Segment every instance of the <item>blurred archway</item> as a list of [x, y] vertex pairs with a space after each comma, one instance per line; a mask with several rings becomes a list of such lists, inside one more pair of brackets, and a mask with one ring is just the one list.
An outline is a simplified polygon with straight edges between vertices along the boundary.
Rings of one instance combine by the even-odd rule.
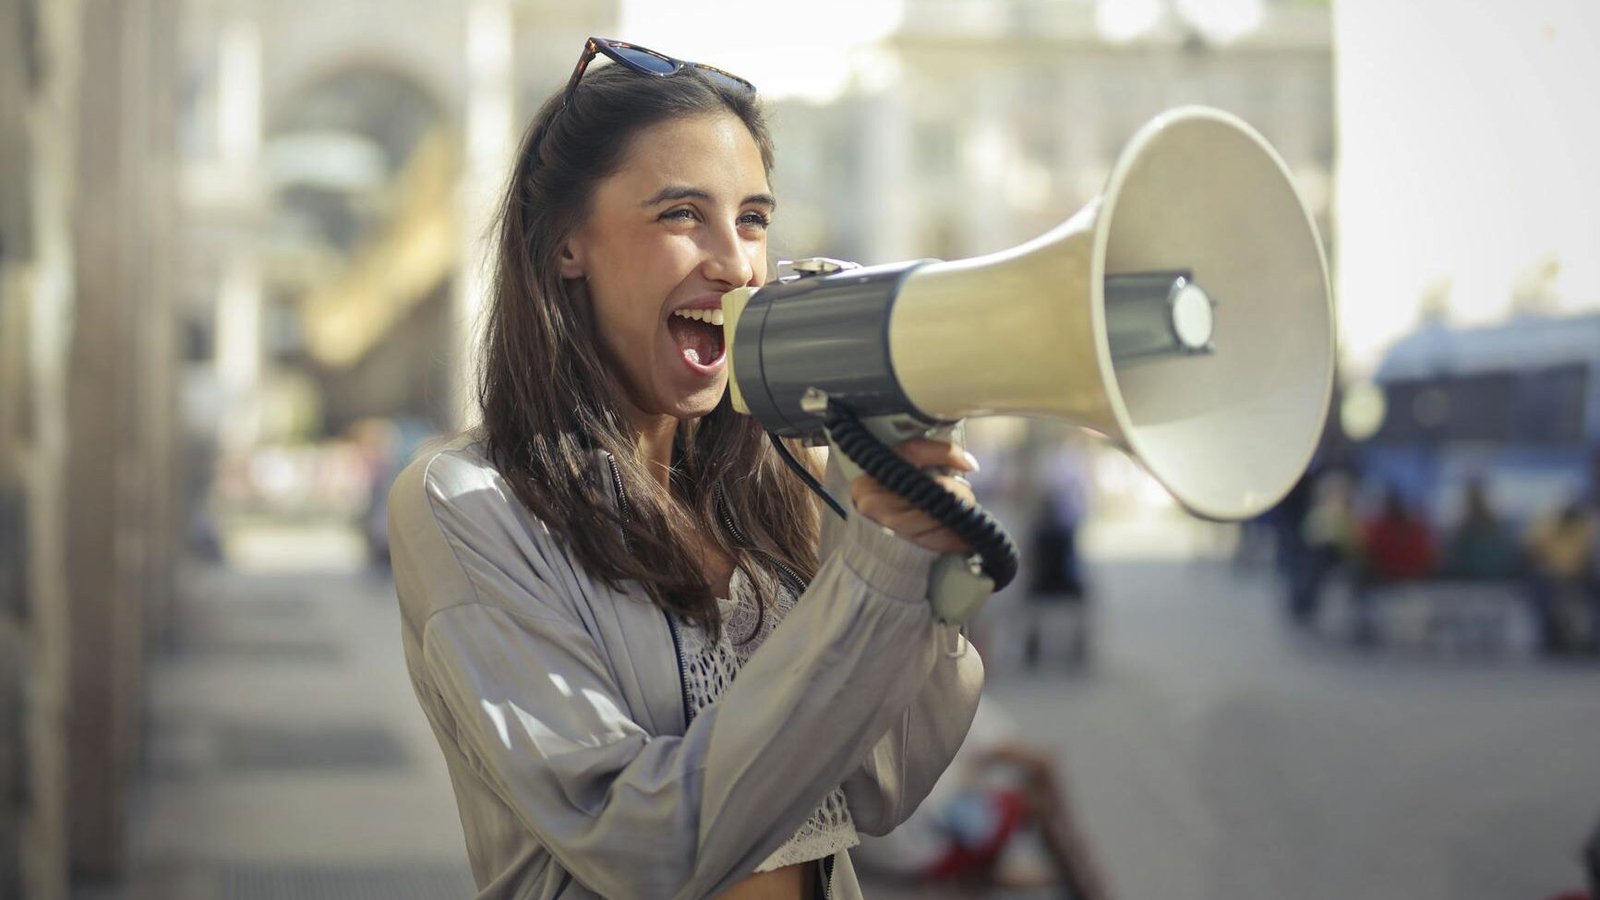
[[363, 416], [418, 417], [444, 423], [451, 352], [439, 339], [449, 332], [450, 286], [458, 245], [453, 196], [459, 168], [459, 140], [442, 103], [410, 75], [384, 66], [366, 65], [338, 70], [307, 83], [270, 115], [262, 153], [270, 200], [263, 251], [265, 287], [269, 298], [265, 351], [273, 363], [267, 386], [268, 431], [279, 437], [337, 434]]

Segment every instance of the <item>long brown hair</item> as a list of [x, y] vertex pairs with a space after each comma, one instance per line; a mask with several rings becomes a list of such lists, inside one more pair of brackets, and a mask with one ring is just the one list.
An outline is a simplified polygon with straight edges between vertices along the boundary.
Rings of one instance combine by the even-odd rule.
[[[636, 436], [617, 406], [624, 388], [606, 363], [585, 285], [560, 278], [558, 258], [568, 237], [585, 220], [596, 184], [619, 169], [634, 137], [657, 122], [730, 112], [747, 125], [769, 174], [773, 163], [772, 142], [756, 98], [713, 83], [689, 69], [670, 77], [646, 77], [617, 65], [590, 69], [563, 109], [559, 93], [546, 102], [527, 130], [500, 210], [479, 393], [489, 453], [521, 502], [567, 545], [588, 573], [615, 588], [636, 581], [655, 603], [719, 634], [722, 620], [690, 535], [710, 540], [752, 576], [756, 567], [784, 565], [809, 581], [817, 568], [818, 501], [774, 453], [759, 423], [732, 410], [726, 395], [711, 413], [677, 427], [667, 488], [652, 477], [638, 453]], [[601, 450], [614, 461], [626, 502], [626, 516], [612, 505], [611, 473], [596, 469]], [[721, 520], [724, 511], [748, 543], [739, 547]]]

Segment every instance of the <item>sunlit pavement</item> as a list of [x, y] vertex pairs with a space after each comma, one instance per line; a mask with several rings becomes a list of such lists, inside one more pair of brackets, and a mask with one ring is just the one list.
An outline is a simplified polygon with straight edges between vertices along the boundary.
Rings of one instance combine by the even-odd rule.
[[[1204, 548], [1209, 538], [1192, 530], [1132, 526], [1088, 535], [1096, 595], [1092, 662], [1080, 672], [1054, 660], [1027, 674], [1006, 646], [990, 651], [992, 693], [1018, 719], [1029, 739], [1053, 748], [1071, 779], [1075, 810], [1121, 898], [1542, 898], [1582, 883], [1576, 850], [1600, 812], [1600, 667], [1403, 653], [1364, 654], [1284, 629], [1265, 579], [1217, 563], [1171, 559]], [[471, 895], [460, 829], [441, 756], [412, 695], [402, 662], [390, 585], [361, 571], [358, 543], [346, 532], [256, 528], [231, 545], [248, 572], [206, 566], [189, 569], [185, 627], [150, 667], [148, 763], [131, 810], [133, 875], [122, 889], [80, 892], [88, 898], [445, 897]], [[912, 897], [926, 894], [871, 885], [870, 896]]]
[[260, 526], [229, 535], [232, 555], [244, 569], [194, 565], [184, 571], [187, 598], [170, 649], [151, 658], [148, 687], [147, 765], [131, 803], [132, 876], [120, 890], [82, 891], [83, 898], [432, 898], [472, 895], [462, 834], [442, 757], [412, 694], [400, 650], [398, 612], [389, 581], [366, 572], [357, 535], [341, 527], [293, 528]]
[[1578, 848], [1600, 817], [1600, 665], [1543, 663], [1512, 647], [1502, 656], [1445, 655], [1420, 646], [1361, 653], [1336, 640], [1309, 638], [1284, 626], [1270, 581], [1221, 562], [1134, 561], [1111, 544], [1128, 535], [1099, 535], [1104, 561], [1090, 567], [1096, 594], [1092, 661], [1086, 671], [1020, 675], [997, 647], [992, 690], [1036, 740], [1054, 747], [1073, 783], [1075, 808], [1122, 898], [1407, 898], [1543, 898], [1583, 884]]

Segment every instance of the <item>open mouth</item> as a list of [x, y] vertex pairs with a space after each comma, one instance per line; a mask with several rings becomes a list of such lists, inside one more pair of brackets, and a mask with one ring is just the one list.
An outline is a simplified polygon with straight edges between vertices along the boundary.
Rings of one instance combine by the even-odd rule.
[[703, 309], [699, 310], [679, 310], [668, 317], [667, 328], [683, 358], [693, 366], [703, 368], [713, 366], [723, 358], [725, 351], [721, 309]]

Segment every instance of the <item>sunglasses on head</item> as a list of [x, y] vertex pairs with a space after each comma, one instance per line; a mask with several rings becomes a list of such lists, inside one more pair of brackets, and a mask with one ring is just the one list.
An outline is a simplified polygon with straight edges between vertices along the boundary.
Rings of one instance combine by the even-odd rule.
[[691, 66], [720, 86], [744, 93], [756, 93], [756, 88], [751, 82], [727, 72], [705, 64], [680, 60], [646, 48], [624, 42], [590, 36], [563, 94], [562, 108], [569, 102], [580, 80], [595, 57], [602, 54], [639, 74], [663, 77], [675, 75]]
[[719, 86], [743, 93], [756, 94], [756, 87], [749, 81], [717, 68], [701, 63], [680, 60], [650, 49], [624, 42], [590, 36], [563, 93], [561, 104], [535, 140], [533, 154], [535, 158], [545, 133], [549, 126], [569, 104], [582, 77], [597, 55], [603, 55], [637, 74], [659, 77], [671, 77], [691, 67]]

